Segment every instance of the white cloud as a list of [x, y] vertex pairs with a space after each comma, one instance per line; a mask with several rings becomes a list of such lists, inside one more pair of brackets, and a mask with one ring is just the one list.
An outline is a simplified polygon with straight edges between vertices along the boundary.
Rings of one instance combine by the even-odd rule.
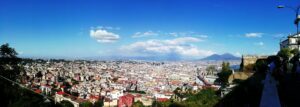
[[133, 34], [132, 38], [136, 38], [147, 37], [151, 37], [161, 35], [165, 36], [180, 37], [195, 37], [204, 39], [208, 38], [208, 35], [200, 34], [199, 34], [195, 32], [190, 31], [188, 32], [162, 32], [158, 31], [156, 32], [149, 30], [150, 31], [142, 32], [137, 32], [134, 34]]
[[206, 35], [199, 35], [200, 38], [208, 38], [208, 36]]
[[179, 34], [175, 32], [170, 32], [172, 33], [167, 34], [171, 36], [177, 37]]
[[258, 43], [254, 43], [254, 45], [261, 46], [265, 45], [264, 44], [263, 42], [256, 42]]
[[90, 30], [90, 36], [98, 41], [98, 42], [103, 43], [111, 43], [116, 41], [120, 38], [119, 35], [111, 32], [106, 31], [108, 30], [100, 29], [94, 29]]
[[178, 44], [186, 44], [188, 42], [199, 42], [204, 40], [198, 38], [192, 37], [179, 37], [181, 38], [177, 38], [170, 40], [166, 40], [163, 42], [167, 42], [165, 43], [175, 45]]
[[195, 37], [204, 38], [208, 38], [208, 35], [199, 34], [195, 32], [190, 32], [192, 31], [188, 32], [175, 32], [167, 33], [165, 34], [170, 36], [177, 37], [192, 37], [190, 36]]
[[[112, 30], [120, 30], [120, 27], [116, 27], [108, 26], [98, 26], [95, 28], [99, 29]], [[94, 29], [94, 27], [91, 27], [91, 29]]]
[[131, 37], [134, 38], [147, 37], [152, 36], [156, 36], [159, 34], [157, 33], [152, 31], [149, 31], [145, 32], [137, 32]]
[[273, 34], [273, 38], [276, 39], [280, 39], [278, 40], [282, 39], [286, 39], [286, 38], [288, 34], [278, 33], [280, 34]]
[[246, 32], [245, 37], [252, 38], [258, 38], [262, 37], [263, 33], [247, 33]]
[[20, 55], [25, 54], [23, 53], [25, 52], [21, 51], [16, 52]]
[[241, 57], [243, 55], [239, 52], [236, 52], [234, 55], [238, 57]]
[[127, 52], [133, 55], [163, 55], [174, 54], [186, 57], [199, 57], [208, 56], [212, 54], [214, 54], [214, 52], [209, 50], [202, 50], [191, 44], [193, 43], [202, 41], [201, 39], [192, 37], [180, 37], [182, 38], [177, 38], [169, 40], [158, 40], [154, 39], [140, 42], [136, 42], [131, 44], [130, 45], [121, 47], [121, 51], [122, 50], [125, 52]]

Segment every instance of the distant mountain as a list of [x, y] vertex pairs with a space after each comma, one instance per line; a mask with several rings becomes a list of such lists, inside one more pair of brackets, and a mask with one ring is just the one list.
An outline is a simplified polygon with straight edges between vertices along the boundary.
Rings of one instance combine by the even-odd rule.
[[237, 57], [229, 53], [226, 53], [221, 55], [217, 54], [214, 54], [210, 56], [206, 57], [200, 60], [240, 60], [240, 57]]

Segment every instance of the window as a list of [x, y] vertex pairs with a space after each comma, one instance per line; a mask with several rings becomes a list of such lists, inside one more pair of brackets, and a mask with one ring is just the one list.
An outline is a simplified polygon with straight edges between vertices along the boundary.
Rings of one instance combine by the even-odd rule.
[[291, 38], [290, 40], [290, 44], [296, 44], [297, 42], [295, 38]]

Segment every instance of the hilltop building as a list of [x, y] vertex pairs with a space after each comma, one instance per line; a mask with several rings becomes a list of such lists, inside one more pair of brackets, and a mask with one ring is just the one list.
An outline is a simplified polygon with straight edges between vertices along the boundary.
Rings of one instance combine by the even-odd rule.
[[[296, 43], [298, 42], [299, 44], [300, 40], [300, 33], [296, 34], [291, 34], [284, 40], [280, 42], [280, 49], [285, 48], [295, 49], [299, 48], [298, 45], [300, 45]], [[300, 50], [300, 49], [297, 49], [299, 50]]]

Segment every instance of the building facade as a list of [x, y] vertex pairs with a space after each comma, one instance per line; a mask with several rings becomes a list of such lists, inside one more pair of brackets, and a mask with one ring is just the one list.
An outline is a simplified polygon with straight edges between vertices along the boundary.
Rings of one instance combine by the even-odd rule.
[[297, 49], [297, 47], [299, 51], [299, 47], [298, 47], [300, 40], [300, 33], [296, 34], [292, 34], [287, 37], [288, 38], [280, 42], [280, 49], [287, 48], [293, 49]]

